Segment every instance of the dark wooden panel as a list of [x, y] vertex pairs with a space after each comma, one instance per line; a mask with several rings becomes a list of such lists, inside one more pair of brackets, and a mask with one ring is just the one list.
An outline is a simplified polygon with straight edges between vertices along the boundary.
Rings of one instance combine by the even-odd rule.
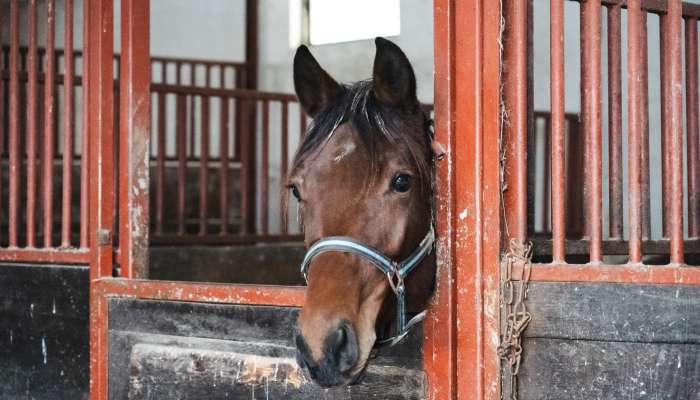
[[184, 399], [330, 399], [366, 399], [372, 397], [386, 399], [419, 399], [425, 397], [424, 378], [422, 372], [398, 367], [372, 366], [367, 369], [364, 383], [345, 388], [323, 389], [311, 382], [297, 366], [293, 354], [283, 357], [275, 357], [198, 349], [188, 349], [172, 346], [137, 345], [131, 352], [129, 399], [175, 398]]
[[[381, 352], [378, 358], [374, 360], [361, 384], [349, 389], [325, 391], [312, 383], [304, 381], [296, 386], [279, 379], [271, 379], [260, 370], [255, 379], [238, 381], [239, 362], [263, 362], [283, 365], [286, 376], [301, 376], [296, 368], [293, 338], [298, 310], [293, 308], [178, 302], [164, 302], [128, 299], [111, 299], [109, 306], [109, 389], [111, 400], [150, 398], [210, 399], [245, 398], [293, 399], [324, 398], [332, 399], [399, 398], [424, 398], [425, 389], [421, 347], [422, 331], [416, 328], [402, 344]], [[267, 391], [260, 384], [260, 379], [266, 379]]]
[[594, 400], [624, 399], [647, 400], [700, 400], [700, 345], [693, 344], [641, 343], [607, 342], [537, 338], [524, 340], [525, 351], [519, 379], [519, 400]]
[[654, 285], [587, 283], [556, 283], [534, 282], [529, 285], [528, 306], [534, 316], [525, 334], [529, 337], [566, 338], [604, 341], [688, 343], [700, 344], [700, 287], [687, 285]]
[[30, 398], [35, 399], [88, 399], [88, 377], [86, 373], [89, 364], [88, 341], [88, 271], [87, 267], [0, 264], [0, 399]]
[[203, 246], [151, 247], [150, 252], [150, 260], [149, 275], [152, 279], [254, 284], [299, 285], [304, 284], [299, 268], [306, 250], [301, 243], [270, 244], [231, 246]]

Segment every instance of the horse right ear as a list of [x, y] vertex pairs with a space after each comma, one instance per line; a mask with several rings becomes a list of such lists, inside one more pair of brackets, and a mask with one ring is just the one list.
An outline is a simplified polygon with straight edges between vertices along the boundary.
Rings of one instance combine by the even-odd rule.
[[319, 64], [306, 46], [302, 45], [297, 49], [294, 59], [294, 66], [293, 70], [295, 90], [301, 105], [308, 115], [313, 118], [321, 111], [327, 107], [339, 96], [343, 93], [343, 87], [334, 80]]

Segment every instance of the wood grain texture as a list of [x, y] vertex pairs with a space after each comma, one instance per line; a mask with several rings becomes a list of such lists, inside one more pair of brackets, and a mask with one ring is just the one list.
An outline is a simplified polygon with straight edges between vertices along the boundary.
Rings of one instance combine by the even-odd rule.
[[630, 342], [656, 342], [700, 344], [700, 286], [687, 285], [594, 284], [534, 282], [530, 284], [528, 299], [528, 308], [533, 312], [533, 319], [525, 333], [527, 337], [538, 337], [586, 340]]
[[[325, 390], [310, 381], [296, 369], [295, 350], [293, 339], [298, 309], [286, 307], [252, 306], [166, 301], [157, 301], [113, 298], [109, 300], [109, 398], [113, 400], [151, 398], [206, 399], [363, 399], [370, 398], [393, 399], [418, 399], [426, 397], [425, 377], [422, 368], [422, 329], [416, 329], [399, 345], [382, 351], [372, 363], [361, 383], [349, 389], [345, 388]], [[274, 365], [278, 370], [274, 376]]]
[[524, 340], [525, 353], [519, 381], [520, 387], [519, 400], [546, 400], [550, 399], [585, 400], [631, 399], [642, 400], [700, 400], [700, 345], [653, 343], [579, 341], [537, 338]]

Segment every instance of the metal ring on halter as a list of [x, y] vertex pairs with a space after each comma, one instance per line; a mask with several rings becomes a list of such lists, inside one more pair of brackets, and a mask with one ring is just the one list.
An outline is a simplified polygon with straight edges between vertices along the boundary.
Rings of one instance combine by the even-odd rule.
[[375, 346], [391, 346], [401, 341], [409, 333], [410, 328], [425, 318], [425, 310], [406, 322], [404, 279], [432, 251], [435, 238], [434, 230], [432, 224], [426, 235], [410, 256], [400, 262], [395, 261], [385, 255], [381, 252], [352, 238], [346, 237], [329, 237], [320, 239], [308, 249], [300, 268], [303, 277], [308, 282], [308, 270], [313, 257], [326, 252], [342, 252], [356, 254], [368, 260], [387, 276], [390, 285], [396, 296], [396, 330], [394, 335], [388, 338], [377, 340]]

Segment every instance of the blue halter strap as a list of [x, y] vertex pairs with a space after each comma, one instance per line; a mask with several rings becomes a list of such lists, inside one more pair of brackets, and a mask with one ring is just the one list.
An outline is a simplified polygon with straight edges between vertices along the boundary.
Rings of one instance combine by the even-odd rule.
[[352, 238], [338, 236], [322, 238], [313, 244], [308, 250], [301, 265], [301, 273], [308, 282], [308, 269], [313, 258], [320, 254], [328, 252], [339, 252], [350, 253], [361, 256], [369, 261], [378, 269], [385, 274], [396, 297], [396, 323], [394, 335], [387, 338], [377, 340], [376, 347], [392, 346], [402, 340], [408, 333], [412, 327], [425, 318], [426, 312], [422, 312], [407, 321], [404, 278], [432, 252], [435, 239], [434, 230], [432, 224], [426, 235], [409, 257], [399, 262], [393, 260], [377, 250]]

